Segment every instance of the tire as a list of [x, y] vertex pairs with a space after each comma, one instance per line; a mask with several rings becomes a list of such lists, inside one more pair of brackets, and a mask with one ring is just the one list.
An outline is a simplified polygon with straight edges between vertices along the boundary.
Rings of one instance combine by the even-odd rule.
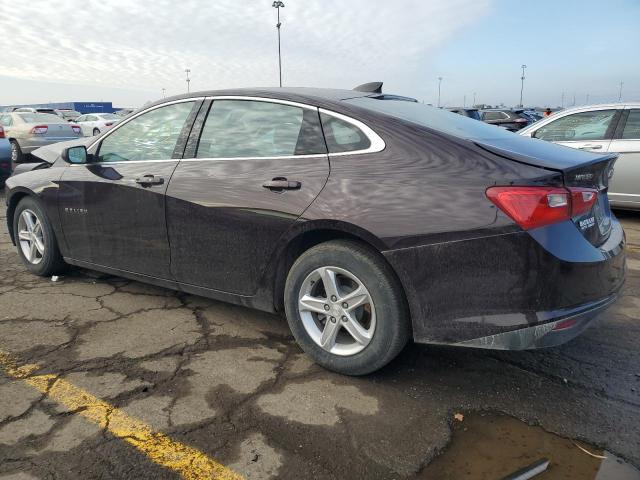
[[[347, 375], [364, 375], [378, 370], [397, 356], [406, 344], [410, 336], [410, 321], [403, 291], [390, 267], [378, 253], [357, 242], [345, 240], [336, 240], [320, 244], [304, 252], [294, 263], [289, 271], [286, 282], [284, 303], [288, 323], [296, 340], [303, 350], [319, 364], [330, 370]], [[340, 307], [349, 306], [344, 300], [359, 292], [358, 298], [371, 300], [349, 311]], [[338, 288], [330, 290], [337, 292], [337, 301], [333, 302], [325, 286], [326, 278], [337, 278]], [[324, 340], [332, 338], [331, 333], [325, 336], [327, 325], [333, 325], [335, 341], [328, 340], [324, 347], [320, 345]], [[355, 330], [353, 319], [361, 328], [356, 330], [362, 341], [358, 343], [350, 332]], [[306, 309], [306, 305], [312, 305], [313, 311]], [[306, 302], [302, 308], [300, 299]], [[330, 324], [330, 317], [336, 320]]]
[[14, 166], [19, 163], [23, 162], [24, 155], [17, 141], [15, 140], [10, 140], [11, 150], [11, 158], [12, 166]]
[[100, 134], [100, 130], [98, 128], [94, 128], [93, 131], [93, 136], [96, 136]]
[[[18, 204], [13, 217], [13, 231], [19, 255], [25, 265], [30, 272], [37, 275], [46, 277], [64, 272], [66, 265], [59, 250], [56, 237], [46, 213], [38, 200], [33, 197], [24, 197]], [[36, 245], [32, 250], [26, 245], [33, 245], [34, 241], [29, 242], [19, 237], [21, 232], [29, 231], [24, 215], [29, 216], [36, 227], [31, 230], [34, 236], [39, 237], [42, 250]], [[30, 254], [36, 258], [29, 258], [25, 253], [25, 247]], [[39, 223], [40, 229], [36, 228]]]

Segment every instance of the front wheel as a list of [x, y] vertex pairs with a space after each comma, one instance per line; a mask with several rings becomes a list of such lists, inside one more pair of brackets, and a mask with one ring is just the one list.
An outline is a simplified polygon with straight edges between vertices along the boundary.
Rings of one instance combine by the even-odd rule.
[[318, 363], [328, 369], [348, 375], [364, 375], [379, 369], [390, 361], [402, 350], [410, 336], [410, 325], [408, 313], [402, 290], [392, 270], [379, 254], [356, 242], [340, 240], [323, 243], [310, 249], [300, 256], [290, 269], [285, 286], [285, 309], [290, 328], [299, 345]]
[[37, 200], [31, 197], [25, 197], [18, 203], [13, 220], [13, 230], [19, 255], [29, 271], [40, 276], [48, 276], [64, 272], [65, 264], [59, 250], [54, 232], [47, 216], [43, 208]]

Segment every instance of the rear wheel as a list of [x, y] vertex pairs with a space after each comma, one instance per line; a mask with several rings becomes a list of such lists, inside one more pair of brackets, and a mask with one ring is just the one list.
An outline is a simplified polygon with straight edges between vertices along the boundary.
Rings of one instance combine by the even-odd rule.
[[93, 131], [93, 136], [96, 136], [100, 134], [100, 130], [98, 128], [94, 128]]
[[37, 200], [31, 197], [25, 197], [18, 203], [13, 220], [13, 229], [18, 252], [23, 262], [29, 271], [39, 276], [48, 276], [60, 273], [64, 270], [65, 264], [59, 250], [56, 238], [46, 213]]
[[375, 371], [388, 363], [401, 351], [409, 338], [410, 330], [408, 314], [401, 288], [391, 269], [377, 253], [356, 242], [339, 240], [323, 243], [305, 252], [291, 267], [285, 286], [285, 308], [289, 325], [294, 336], [302, 348], [318, 363], [328, 369], [348, 375], [362, 375]]
[[21, 149], [19, 145], [16, 140], [12, 140], [10, 141], [11, 149], [11, 160], [13, 165], [20, 163], [23, 159], [23, 154]]

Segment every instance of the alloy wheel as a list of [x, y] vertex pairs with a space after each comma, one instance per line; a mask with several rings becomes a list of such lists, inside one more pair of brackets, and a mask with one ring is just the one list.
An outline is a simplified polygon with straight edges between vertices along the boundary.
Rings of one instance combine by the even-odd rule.
[[22, 211], [18, 220], [18, 241], [22, 252], [27, 261], [35, 265], [39, 264], [43, 260], [45, 253], [45, 247], [43, 230], [41, 222], [37, 215], [32, 210], [26, 209]]
[[342, 268], [328, 266], [315, 269], [304, 280], [298, 296], [298, 309], [304, 328], [315, 343], [330, 353], [342, 356], [354, 355], [362, 351], [372, 340], [376, 325], [375, 307], [369, 292], [362, 282], [352, 273]]
[[18, 146], [16, 143], [12, 142], [11, 143], [11, 159], [13, 163], [16, 163], [18, 160], [19, 154], [18, 150]]

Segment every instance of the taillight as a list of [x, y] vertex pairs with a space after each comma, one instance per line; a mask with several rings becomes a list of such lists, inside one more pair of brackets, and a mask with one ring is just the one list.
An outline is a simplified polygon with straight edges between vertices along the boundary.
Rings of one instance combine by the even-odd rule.
[[72, 129], [74, 133], [79, 135], [80, 134], [82, 133], [81, 127], [77, 125], [72, 125]]
[[597, 191], [593, 189], [579, 188], [570, 188], [572, 201], [572, 216], [578, 216], [588, 212], [591, 210], [597, 199]]
[[5, 134], [4, 130], [2, 126], [0, 126], [0, 138], [5, 138]]
[[34, 126], [30, 131], [31, 134], [42, 135], [46, 134], [48, 130], [48, 126], [46, 125], [37, 125], [39, 126]]
[[514, 120], [514, 123], [528, 123], [528, 120], [527, 120], [523, 118], [518, 118]]
[[499, 208], [525, 230], [536, 228], [566, 220], [589, 211], [597, 199], [597, 191], [593, 189], [534, 186], [504, 186], [487, 188], [486, 196]]
[[105, 126], [109, 127], [113, 125], [113, 122], [108, 122], [110, 123], [105, 123]]

